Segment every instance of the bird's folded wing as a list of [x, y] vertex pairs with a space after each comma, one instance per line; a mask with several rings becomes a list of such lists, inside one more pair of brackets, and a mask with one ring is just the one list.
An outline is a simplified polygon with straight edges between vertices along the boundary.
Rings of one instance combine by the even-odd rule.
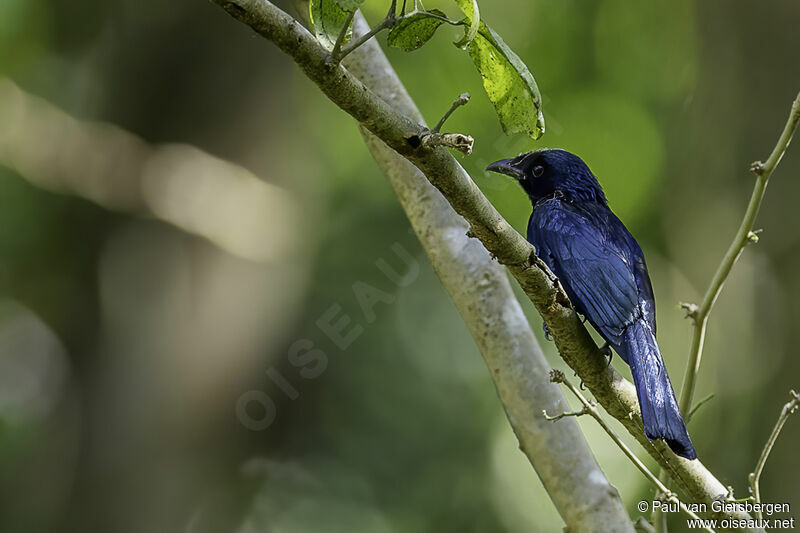
[[[529, 228], [529, 236], [537, 250], [537, 254], [551, 267], [578, 311], [586, 316], [611, 345], [618, 345], [626, 326], [641, 315], [639, 304], [639, 291], [634, 274], [633, 261], [625, 239], [609, 236], [609, 226], [601, 227], [599, 222], [607, 224], [608, 220], [599, 221], [595, 216], [590, 216], [563, 204], [533, 214]], [[623, 231], [627, 232], [618, 220], [611, 215]]]

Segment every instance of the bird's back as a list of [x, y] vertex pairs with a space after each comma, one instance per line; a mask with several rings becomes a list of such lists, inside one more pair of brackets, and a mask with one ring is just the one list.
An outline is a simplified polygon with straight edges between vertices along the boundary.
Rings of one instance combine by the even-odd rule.
[[636, 386], [645, 433], [649, 439], [664, 439], [677, 454], [693, 460], [696, 456], [657, 344], [653, 293], [642, 251], [628, 230], [604, 203], [595, 201], [565, 201], [556, 197], [536, 204], [528, 224], [528, 239], [535, 247], [538, 255], [555, 274], [578, 312], [584, 315], [601, 335], [629, 365]]
[[654, 297], [644, 258], [639, 246], [623, 224], [606, 205], [596, 201], [568, 202], [556, 197], [540, 202], [535, 207], [528, 223], [528, 239], [535, 247], [538, 255], [556, 275], [579, 313], [583, 314], [605, 339], [616, 348], [620, 345], [624, 328], [641, 317], [655, 330]]

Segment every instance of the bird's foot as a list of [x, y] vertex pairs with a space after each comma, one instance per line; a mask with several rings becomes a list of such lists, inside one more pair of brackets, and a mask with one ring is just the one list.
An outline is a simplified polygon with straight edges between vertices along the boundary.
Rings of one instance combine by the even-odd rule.
[[548, 341], [552, 341], [552, 337], [549, 329], [546, 323], [543, 323], [543, 330], [545, 338]]
[[608, 366], [610, 366], [613, 357], [613, 353], [611, 348], [608, 342], [605, 342], [599, 349], [600, 353], [605, 356], [608, 360]]

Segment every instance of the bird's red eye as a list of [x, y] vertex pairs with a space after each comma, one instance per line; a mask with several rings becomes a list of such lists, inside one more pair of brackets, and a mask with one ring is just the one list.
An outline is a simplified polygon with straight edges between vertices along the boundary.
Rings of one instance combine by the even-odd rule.
[[543, 175], [544, 171], [544, 167], [542, 165], [538, 165], [533, 168], [533, 175], [536, 177], [540, 177]]

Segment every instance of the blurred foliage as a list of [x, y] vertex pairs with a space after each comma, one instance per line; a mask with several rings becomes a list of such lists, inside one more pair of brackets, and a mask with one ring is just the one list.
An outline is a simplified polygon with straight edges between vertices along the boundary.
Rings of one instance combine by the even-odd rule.
[[[479, 354], [411, 232], [387, 182], [381, 177], [351, 119], [330, 104], [281, 53], [209, 3], [184, 0], [146, 5], [132, 0], [3, 0], [0, 4], [0, 75], [82, 121], [101, 120], [125, 129], [151, 143], [184, 143], [244, 166], [301, 205], [302, 221], [284, 230], [299, 246], [282, 260], [257, 261], [230, 254], [209, 238], [180, 229], [141, 210], [117, 212], [78, 196], [42, 190], [37, 178], [4, 160], [16, 115], [0, 114], [0, 526], [3, 533], [304, 531], [424, 532], [557, 531], [561, 522], [516, 444]], [[468, 90], [474, 98], [448, 121], [447, 129], [475, 136], [475, 152], [461, 162], [507, 218], [522, 230], [531, 206], [514, 184], [484, 173], [487, 163], [537, 147], [562, 147], [580, 154], [598, 175], [615, 209], [646, 250], [658, 302], [659, 338], [674, 384], [680, 385], [691, 329], [676, 303], [699, 299], [741, 216], [753, 182], [747, 165], [771, 150], [798, 86], [800, 4], [773, 0], [762, 3], [681, 0], [668, 6], [568, 0], [481, 2], [481, 15], [530, 68], [540, 85], [549, 130], [541, 140], [504, 135], [480, 79], [452, 43], [464, 30], [445, 25], [413, 55], [387, 48], [387, 53], [429, 123], [435, 123], [457, 94]], [[708, 467], [744, 497], [747, 477], [800, 369], [792, 325], [800, 322], [800, 212], [799, 151], [792, 145], [774, 177], [757, 225], [766, 230], [736, 266], [713, 313], [697, 395], [715, 394], [689, 426], [700, 456]], [[790, 419], [768, 463], [760, 486], [765, 500], [800, 507], [799, 421]], [[633, 517], [637, 500], [651, 496], [651, 488], [591, 421], [579, 422]], [[249, 218], [229, 205], [230, 196], [220, 185], [218, 204], [186, 198], [181, 206], [231, 232], [285, 222], [279, 217]], [[274, 402], [274, 422], [264, 431], [248, 431], [236, 409], [237, 399], [255, 389]], [[319, 320], [333, 307], [360, 334], [344, 349], [320, 329]], [[43, 135], [24, 146], [46, 172], [61, 163], [50, 155], [64, 140]], [[302, 338], [324, 353], [327, 367], [312, 378], [291, 349]], [[399, 242], [418, 269], [412, 283], [399, 286], [378, 267], [381, 259], [402, 274], [408, 263], [392, 247]], [[373, 287], [382, 298], [366, 313], [352, 287], [359, 282]], [[554, 367], [564, 368], [530, 306], [525, 307]], [[388, 3], [369, 0], [362, 7], [372, 23], [384, 16]], [[425, 3], [460, 18], [452, 1]], [[245, 415], [257, 418], [270, 406], [252, 405]], [[75, 160], [96, 161], [89, 152]], [[683, 531], [677, 515], [672, 530]]]

